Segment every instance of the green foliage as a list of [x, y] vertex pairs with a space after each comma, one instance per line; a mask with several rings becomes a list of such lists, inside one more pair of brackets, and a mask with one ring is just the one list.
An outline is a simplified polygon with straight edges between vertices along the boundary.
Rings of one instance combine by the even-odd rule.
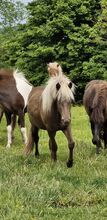
[[[88, 219], [93, 220], [105, 220], [107, 216], [107, 154], [106, 150], [102, 149], [99, 155], [96, 155], [95, 150], [95, 146], [92, 145], [91, 140], [92, 138], [88, 118], [83, 107], [72, 107], [72, 130], [74, 139], [76, 143], [74, 150], [74, 166], [69, 169], [66, 166], [66, 162], [68, 155], [68, 148], [66, 139], [62, 132], [58, 132], [56, 138], [58, 145], [58, 160], [56, 164], [52, 163], [50, 157], [50, 153], [48, 145], [48, 139], [47, 132], [43, 131], [39, 132], [40, 140], [39, 145], [40, 155], [39, 159], [34, 157], [34, 152], [27, 158], [23, 158], [23, 146], [18, 126], [15, 130], [15, 134], [14, 143], [11, 149], [5, 149], [6, 139], [6, 123], [4, 117], [0, 129], [0, 204], [0, 216], [2, 220], [75, 220], [84, 220]], [[26, 124], [29, 129], [29, 122], [26, 116]]]
[[[107, 49], [106, 51], [107, 45], [107, 1], [103, 0], [102, 1], [102, 12], [98, 19], [98, 21], [94, 26], [92, 30], [91, 35], [90, 35], [95, 45], [93, 48], [94, 50], [92, 54], [93, 55], [90, 59], [89, 62], [84, 63], [83, 70], [84, 75], [87, 75], [91, 81], [91, 79], [94, 79], [98, 78], [101, 79], [107, 79], [107, 63], [106, 59], [107, 55]], [[95, 48], [96, 46], [96, 50]]]
[[[78, 77], [82, 81], [80, 74], [82, 75], [82, 65], [84, 61], [88, 61], [91, 56], [92, 51], [89, 47], [90, 40], [89, 35], [90, 35], [90, 31], [95, 22], [97, 18], [98, 10], [100, 14], [100, 5], [98, 1], [85, 1], [79, 0], [57, 1], [58, 0], [50, 1], [40, 1], [34, 1], [28, 5], [29, 14], [30, 14], [27, 25], [26, 26], [26, 30], [22, 37], [21, 47], [25, 46], [22, 55], [23, 60], [20, 53], [20, 58], [22, 61], [21, 65], [25, 71], [25, 63], [28, 62], [28, 68], [26, 68], [26, 72], [29, 72], [32, 83], [36, 85], [40, 83], [40, 79], [39, 82], [37, 78], [46, 79], [46, 63], [50, 61], [56, 60], [61, 63], [65, 72], [70, 75], [70, 79], [71, 78], [77, 83]], [[32, 79], [32, 74], [35, 75], [35, 83]]]
[[51, 61], [56, 61], [60, 62], [64, 71], [74, 82], [78, 86], [77, 93], [77, 99], [82, 100], [83, 91], [86, 84], [89, 80], [97, 78], [102, 79], [107, 79], [107, 66], [106, 57], [107, 53], [106, 49], [107, 43], [106, 39], [107, 31], [107, 4], [105, 0], [59, 0], [35, 0], [28, 4], [27, 9], [28, 13], [28, 17], [26, 23], [14, 29], [14, 33], [11, 37], [4, 41], [4, 34], [3, 37], [3, 41], [2, 41], [0, 54], [1, 56], [0, 66], [13, 66], [17, 67], [24, 72], [33, 85], [39, 85], [45, 82], [48, 76], [47, 73], [47, 63]]
[[19, 49], [18, 44], [19, 46], [17, 39], [18, 35], [21, 34], [20, 31], [21, 29], [21, 33], [24, 27], [24, 24], [20, 24], [23, 23], [26, 16], [26, 10], [24, 4], [19, 1], [9, 0], [1, 0], [0, 3], [0, 67], [4, 67], [15, 66], [15, 64], [17, 60], [17, 53]]
[[18, 1], [10, 0], [1, 0], [0, 3], [0, 28], [8, 30], [9, 29], [16, 26], [16, 24], [21, 23], [22, 21], [25, 17], [25, 9], [24, 4], [17, 0]]

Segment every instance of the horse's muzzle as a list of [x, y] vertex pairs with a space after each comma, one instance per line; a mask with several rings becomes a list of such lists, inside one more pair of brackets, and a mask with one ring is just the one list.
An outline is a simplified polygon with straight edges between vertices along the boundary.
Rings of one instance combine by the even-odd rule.
[[61, 123], [62, 127], [67, 127], [69, 125], [70, 121], [70, 119], [61, 119]]
[[93, 137], [92, 142], [94, 145], [98, 145], [100, 140], [97, 136], [97, 138], [95, 137]]

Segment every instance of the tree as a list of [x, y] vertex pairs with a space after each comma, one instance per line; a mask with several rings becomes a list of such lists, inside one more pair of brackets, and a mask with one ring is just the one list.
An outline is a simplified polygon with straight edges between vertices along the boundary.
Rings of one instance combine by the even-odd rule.
[[[37, 0], [32, 2], [28, 6], [28, 10], [30, 15], [28, 21], [25, 32], [22, 37], [21, 46], [23, 51], [21, 56], [17, 63], [18, 66], [24, 67], [29, 74], [29, 76], [33, 84], [39, 84], [45, 80], [47, 76], [46, 73], [46, 63], [55, 60], [59, 61], [62, 65], [65, 73], [69, 74], [70, 78], [73, 79], [76, 84], [79, 85], [79, 92], [82, 88], [83, 91], [83, 83], [85, 84], [87, 80], [87, 76], [83, 74], [83, 63], [88, 62], [91, 57], [93, 52], [92, 39], [91, 40], [90, 35], [92, 28], [97, 22], [98, 16], [101, 12], [100, 0], [66, 0], [68, 1], [60, 0]], [[25, 63], [29, 64], [25, 68]]]
[[[29, 16], [26, 24], [17, 33], [17, 39], [15, 38], [9, 41], [9, 47], [7, 46], [9, 50], [10, 62], [9, 60], [10, 65], [14, 65], [24, 71], [34, 85], [38, 85], [42, 83], [46, 80], [47, 76], [46, 64], [51, 61], [59, 61], [62, 65], [64, 72], [75, 82], [78, 87], [77, 91], [79, 91], [79, 100], [83, 92], [84, 87], [89, 78], [88, 68], [85, 72], [87, 65], [93, 56], [96, 49], [96, 45], [94, 34], [94, 28], [101, 13], [101, 0], [39, 0], [35, 0], [28, 4], [28, 8], [27, 6]], [[6, 57], [4, 62], [7, 62]]]
[[26, 14], [26, 12], [24, 4], [19, 1], [9, 0], [1, 0], [0, 3], [0, 27], [1, 29], [6, 28], [11, 28], [16, 27], [16, 25], [21, 23], [25, 18]]
[[[19, 1], [9, 0], [1, 0], [0, 3], [0, 58], [1, 56], [0, 63], [0, 67], [5, 67], [14, 66], [16, 61], [17, 61], [17, 57], [14, 57], [14, 50], [18, 50], [17, 49], [17, 45], [18, 43], [16, 39], [17, 35], [20, 31], [20, 30], [24, 25], [23, 23], [26, 16], [26, 10], [24, 4]], [[11, 61], [12, 59], [12, 63]], [[14, 63], [13, 61], [14, 59]], [[15, 48], [16, 46], [16, 49]]]
[[87, 75], [89, 80], [96, 79], [107, 79], [107, 2], [106, 0], [102, 0], [102, 5], [101, 3], [102, 8], [102, 12], [100, 16], [98, 17], [98, 21], [93, 28], [91, 33], [90, 36], [92, 39], [92, 41], [94, 44], [92, 56], [89, 61], [84, 63], [83, 71], [84, 75]]

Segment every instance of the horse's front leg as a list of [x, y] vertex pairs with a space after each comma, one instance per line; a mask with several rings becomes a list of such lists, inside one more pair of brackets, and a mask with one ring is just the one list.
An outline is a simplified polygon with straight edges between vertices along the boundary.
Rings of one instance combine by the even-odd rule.
[[5, 112], [6, 119], [7, 123], [7, 143], [6, 147], [9, 148], [11, 147], [12, 141], [12, 128], [11, 117], [11, 113], [7, 112]]
[[67, 167], [72, 167], [73, 163], [73, 151], [75, 143], [74, 143], [71, 132], [71, 127], [69, 126], [64, 130], [63, 131], [63, 132], [65, 135], [68, 141], [69, 155], [69, 157], [67, 163]]
[[27, 144], [27, 139], [28, 141], [27, 134], [25, 124], [25, 117], [24, 119], [25, 115], [25, 114], [23, 110], [19, 110], [18, 112], [19, 120], [18, 118], [18, 123], [20, 127], [22, 136], [22, 141], [23, 139], [24, 144]]
[[54, 132], [48, 131], [49, 137], [49, 146], [51, 153], [51, 159], [55, 161], [57, 160], [57, 154], [56, 156], [57, 149], [57, 145], [55, 140], [55, 136], [56, 132]]

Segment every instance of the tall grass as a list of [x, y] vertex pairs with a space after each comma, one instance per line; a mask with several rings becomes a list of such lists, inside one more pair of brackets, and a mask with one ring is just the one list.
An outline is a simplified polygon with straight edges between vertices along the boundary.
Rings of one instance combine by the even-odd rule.
[[[84, 220], [88, 219], [93, 220], [102, 220], [107, 219], [107, 152], [102, 149], [99, 155], [96, 155], [95, 150], [95, 146], [92, 145], [91, 140], [91, 136], [90, 125], [86, 114], [83, 107], [72, 107], [72, 131], [75, 142], [76, 143], [74, 153], [74, 163], [73, 167], [68, 169], [66, 166], [66, 161], [68, 157], [68, 148], [66, 139], [61, 132], [58, 132], [56, 138], [58, 145], [58, 160], [56, 164], [53, 163], [50, 158], [50, 154], [48, 146], [48, 137], [46, 131], [40, 131], [40, 144], [39, 142], [40, 157], [35, 159], [33, 152], [28, 158], [23, 158], [23, 146], [20, 133], [18, 126], [15, 130], [15, 139], [11, 149], [5, 149], [6, 141], [6, 125], [5, 118], [3, 118], [0, 128], [0, 211], [0, 219], [3, 220]], [[27, 127], [29, 128], [29, 121], [27, 117], [26, 118]]]

